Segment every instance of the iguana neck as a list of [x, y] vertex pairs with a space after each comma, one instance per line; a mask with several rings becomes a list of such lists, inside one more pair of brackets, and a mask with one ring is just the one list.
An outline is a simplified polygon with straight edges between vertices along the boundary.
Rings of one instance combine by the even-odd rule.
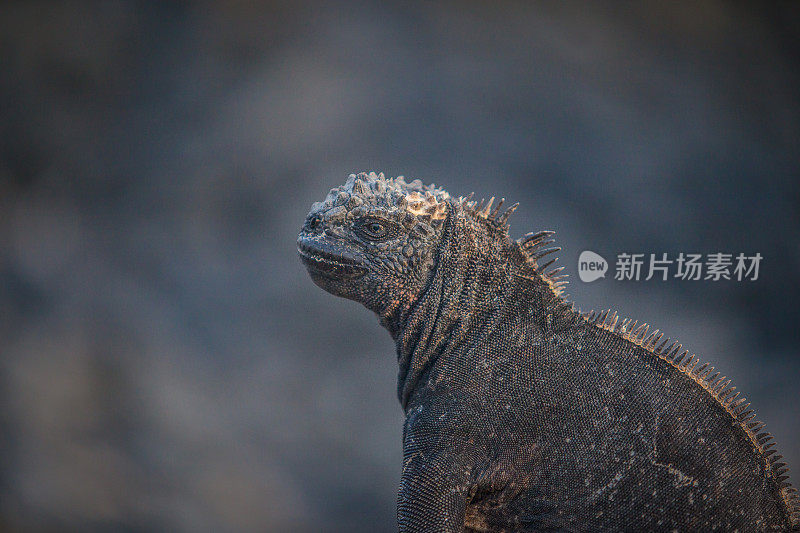
[[[485, 338], [511, 313], [516, 312], [520, 307], [511, 304], [519, 291], [519, 282], [530, 283], [520, 278], [521, 266], [514, 260], [516, 244], [511, 241], [505, 231], [492, 230], [482, 221], [473, 219], [470, 214], [453, 208], [448, 215], [434, 267], [424, 289], [413, 303], [394, 317], [384, 316], [382, 322], [396, 341], [399, 367], [398, 396], [404, 410], [415, 391], [426, 384], [425, 376], [437, 365], [444, 362], [455, 353], [463, 354], [467, 352], [465, 345], [468, 339]], [[537, 302], [535, 297], [525, 305], [545, 309], [546, 301]]]

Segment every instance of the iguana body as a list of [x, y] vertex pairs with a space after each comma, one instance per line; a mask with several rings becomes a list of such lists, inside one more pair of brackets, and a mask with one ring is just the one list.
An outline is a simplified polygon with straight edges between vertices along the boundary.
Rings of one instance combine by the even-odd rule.
[[464, 198], [453, 198], [440, 188], [360, 173], [313, 207], [298, 240], [298, 250], [314, 281], [333, 294], [357, 300], [376, 312], [395, 340], [400, 368], [398, 394], [405, 412], [403, 473], [397, 502], [400, 531], [673, 531], [786, 531], [800, 526], [800, 503], [766, 434], [726, 379], [659, 334], [608, 313], [582, 315], [561, 297], [558, 269], [547, 272], [548, 231], [514, 241], [508, 236], [507, 218], [514, 207], [502, 214]]

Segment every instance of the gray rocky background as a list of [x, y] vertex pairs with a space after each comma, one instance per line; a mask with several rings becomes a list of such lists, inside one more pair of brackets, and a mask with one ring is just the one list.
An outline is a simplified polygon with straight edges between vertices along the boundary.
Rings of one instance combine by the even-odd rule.
[[[0, 13], [0, 530], [392, 531], [401, 459], [401, 412], [395, 396], [396, 361], [389, 336], [365, 308], [325, 294], [310, 282], [295, 255], [295, 236], [310, 205], [354, 170], [379, 170], [443, 184], [454, 195], [502, 196], [522, 204], [512, 221], [512, 234], [554, 228], [564, 249], [560, 257], [573, 279], [568, 291], [583, 309], [612, 307], [658, 326], [727, 372], [754, 403], [800, 482], [800, 423], [798, 342], [800, 179], [800, 12], [796, 3], [746, 4], [711, 2], [622, 4], [481, 2], [264, 4], [232, 1], [191, 3], [105, 2], [3, 2]], [[764, 257], [758, 282], [618, 282], [609, 278], [585, 285], [576, 276], [577, 256], [585, 248], [612, 258], [617, 252], [760, 252]]]

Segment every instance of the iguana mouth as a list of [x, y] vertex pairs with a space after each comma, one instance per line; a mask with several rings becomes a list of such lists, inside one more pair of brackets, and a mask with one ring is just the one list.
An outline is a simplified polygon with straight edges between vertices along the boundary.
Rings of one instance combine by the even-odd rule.
[[314, 273], [333, 278], [356, 278], [365, 275], [368, 269], [362, 262], [351, 256], [346, 252], [337, 250], [333, 252], [320, 246], [321, 243], [311, 243], [309, 239], [300, 238], [297, 243], [297, 250], [301, 259], [308, 269]]

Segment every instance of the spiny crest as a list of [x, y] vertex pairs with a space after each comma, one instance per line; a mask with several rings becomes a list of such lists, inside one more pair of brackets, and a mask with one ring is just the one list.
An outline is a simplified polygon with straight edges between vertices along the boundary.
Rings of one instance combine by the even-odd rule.
[[368, 205], [384, 209], [390, 212], [403, 211], [424, 221], [436, 223], [446, 217], [447, 201], [450, 197], [446, 191], [432, 184], [426, 186], [418, 179], [407, 183], [402, 175], [395, 178], [386, 178], [383, 173], [370, 173], [350, 174], [345, 184], [340, 187], [331, 189], [324, 201], [315, 203], [312, 207], [312, 211], [328, 212], [341, 207], [342, 215], [346, 217], [346, 211], [355, 211], [354, 216], [361, 215], [360, 206]]
[[505, 199], [501, 198], [497, 205], [492, 209], [495, 197], [491, 197], [487, 202], [483, 199], [479, 202], [472, 200], [474, 193], [472, 193], [466, 197], [460, 197], [458, 201], [464, 211], [479, 220], [481, 220], [498, 229], [508, 229], [507, 220], [520, 204], [516, 203], [501, 212]]
[[[547, 255], [560, 251], [561, 247], [547, 247], [555, 241], [547, 238], [555, 234], [551, 230], [537, 233], [528, 233], [516, 242], [532, 268], [546, 280], [556, 295], [563, 296], [563, 290], [567, 282], [567, 274], [560, 274], [564, 270], [563, 266], [549, 269], [558, 258], [549, 259], [545, 262], [540, 261]], [[483, 199], [479, 202], [472, 199], [474, 192], [466, 197], [460, 197], [458, 201], [465, 212], [471, 215], [477, 220], [484, 222], [491, 227], [507, 233], [509, 228], [508, 219], [518, 207], [520, 203], [515, 203], [506, 209], [500, 211], [506, 199], [502, 198], [493, 209], [495, 197], [491, 197], [488, 202]]]
[[567, 283], [567, 274], [561, 274], [565, 267], [561, 266], [547, 270], [557, 261], [557, 257], [547, 257], [560, 251], [561, 247], [551, 246], [555, 241], [551, 238], [555, 233], [552, 231], [539, 231], [541, 232], [529, 233], [520, 238], [517, 242], [524, 255], [528, 258], [534, 268], [544, 279], [548, 281], [555, 293], [561, 297], [564, 287]]
[[766, 424], [755, 420], [755, 412], [749, 408], [750, 404], [736, 389], [727, 378], [707, 363], [703, 363], [676, 341], [672, 341], [657, 329], [648, 334], [649, 326], [645, 323], [640, 324], [630, 319], [619, 320], [618, 314], [609, 309], [597, 313], [593, 311], [583, 315], [586, 320], [600, 328], [610, 331], [647, 350], [685, 374], [697, 383], [716, 400], [744, 431], [754, 446], [762, 455], [770, 471], [779, 485], [782, 498], [788, 510], [793, 528], [800, 527], [800, 498], [788, 479], [788, 468], [785, 462], [781, 462], [782, 456], [775, 453], [773, 437], [768, 432], [761, 432]]
[[[555, 233], [549, 230], [536, 233], [529, 233], [516, 241], [522, 253], [533, 269], [546, 280], [556, 295], [564, 297], [563, 290], [567, 282], [567, 274], [561, 274], [565, 267], [556, 267], [548, 270], [558, 259], [549, 257], [547, 261], [542, 262], [543, 258], [553, 253], [560, 251], [561, 247], [548, 247], [555, 241], [548, 238]], [[516, 203], [501, 212], [505, 199], [501, 199], [493, 210], [494, 196], [486, 203], [483, 199], [479, 202], [472, 200], [473, 193], [468, 196], [459, 198], [459, 202], [466, 212], [470, 214], [478, 220], [484, 221], [490, 226], [508, 232], [508, 219], [520, 204]]]

